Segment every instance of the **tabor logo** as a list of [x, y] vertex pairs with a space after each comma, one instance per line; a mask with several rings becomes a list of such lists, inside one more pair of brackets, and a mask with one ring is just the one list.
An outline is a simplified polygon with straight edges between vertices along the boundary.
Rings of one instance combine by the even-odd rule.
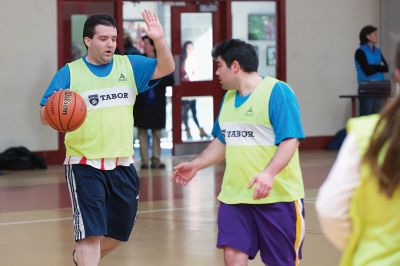
[[127, 79], [121, 72], [120, 78], [119, 76], [119, 81], [127, 81]]
[[254, 138], [254, 132], [249, 130], [222, 130], [223, 133], [221, 134], [225, 137], [223, 138]]
[[222, 133], [223, 138], [225, 138], [226, 130], [224, 129], [225, 130], [221, 130], [221, 135]]
[[254, 114], [252, 106], [250, 106], [250, 108], [246, 111], [245, 115], [248, 116], [253, 116]]
[[93, 94], [95, 95], [90, 95], [88, 96], [90, 104], [93, 104], [91, 105], [96, 106], [99, 102], [99, 98], [98, 94]]

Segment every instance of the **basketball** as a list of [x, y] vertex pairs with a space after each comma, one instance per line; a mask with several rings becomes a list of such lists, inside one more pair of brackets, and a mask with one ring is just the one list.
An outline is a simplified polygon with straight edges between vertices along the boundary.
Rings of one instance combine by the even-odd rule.
[[77, 93], [69, 90], [62, 90], [56, 92], [49, 98], [47, 103], [45, 106], [45, 116], [47, 121], [51, 127], [61, 132], [67, 132], [75, 130], [81, 126], [85, 120], [87, 111], [85, 102], [83, 98]]

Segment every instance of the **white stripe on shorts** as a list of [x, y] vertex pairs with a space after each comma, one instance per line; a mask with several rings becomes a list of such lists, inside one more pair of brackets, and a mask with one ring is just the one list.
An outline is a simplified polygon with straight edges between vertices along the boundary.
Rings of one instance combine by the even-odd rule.
[[66, 174], [67, 182], [70, 194], [72, 208], [73, 220], [73, 224], [75, 239], [75, 241], [80, 240], [85, 238], [85, 229], [80, 210], [79, 205], [78, 199], [76, 191], [76, 186], [75, 177], [73, 171], [73, 169], [74, 165], [66, 165]]

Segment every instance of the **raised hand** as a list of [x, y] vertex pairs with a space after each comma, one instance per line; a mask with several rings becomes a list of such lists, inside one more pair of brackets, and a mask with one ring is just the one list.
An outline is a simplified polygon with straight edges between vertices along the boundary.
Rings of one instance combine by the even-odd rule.
[[147, 29], [145, 29], [146, 34], [154, 41], [155, 41], [164, 37], [164, 32], [162, 27], [157, 16], [153, 11], [146, 9], [144, 9], [141, 13], [144, 20], [147, 26]]

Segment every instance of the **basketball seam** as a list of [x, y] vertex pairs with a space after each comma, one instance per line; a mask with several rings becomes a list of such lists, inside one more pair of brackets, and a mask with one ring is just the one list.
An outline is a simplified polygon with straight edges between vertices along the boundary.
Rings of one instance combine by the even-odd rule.
[[52, 120], [48, 112], [48, 109], [46, 104], [45, 109], [46, 118], [47, 117], [49, 118], [46, 120], [55, 126], [52, 128], [57, 129], [57, 126], [56, 125]]
[[[80, 126], [74, 129], [74, 130], [78, 129], [82, 124], [82, 121], [84, 121], [86, 117], [86, 115], [80, 120], [79, 121], [79, 122], [75, 124], [78, 125]], [[73, 126], [72, 128], [74, 128]]]
[[[63, 98], [66, 96], [64, 94], [64, 97], [61, 97], [61, 96], [60, 94], [58, 101], [58, 111], [59, 109], [58, 115], [60, 123], [61, 131], [65, 132], [64, 127], [63, 127], [61, 118], [62, 106], [61, 107], [61, 113], [60, 110], [60, 102], [61, 98]], [[63, 91], [61, 92], [65, 94], [65, 92]]]

